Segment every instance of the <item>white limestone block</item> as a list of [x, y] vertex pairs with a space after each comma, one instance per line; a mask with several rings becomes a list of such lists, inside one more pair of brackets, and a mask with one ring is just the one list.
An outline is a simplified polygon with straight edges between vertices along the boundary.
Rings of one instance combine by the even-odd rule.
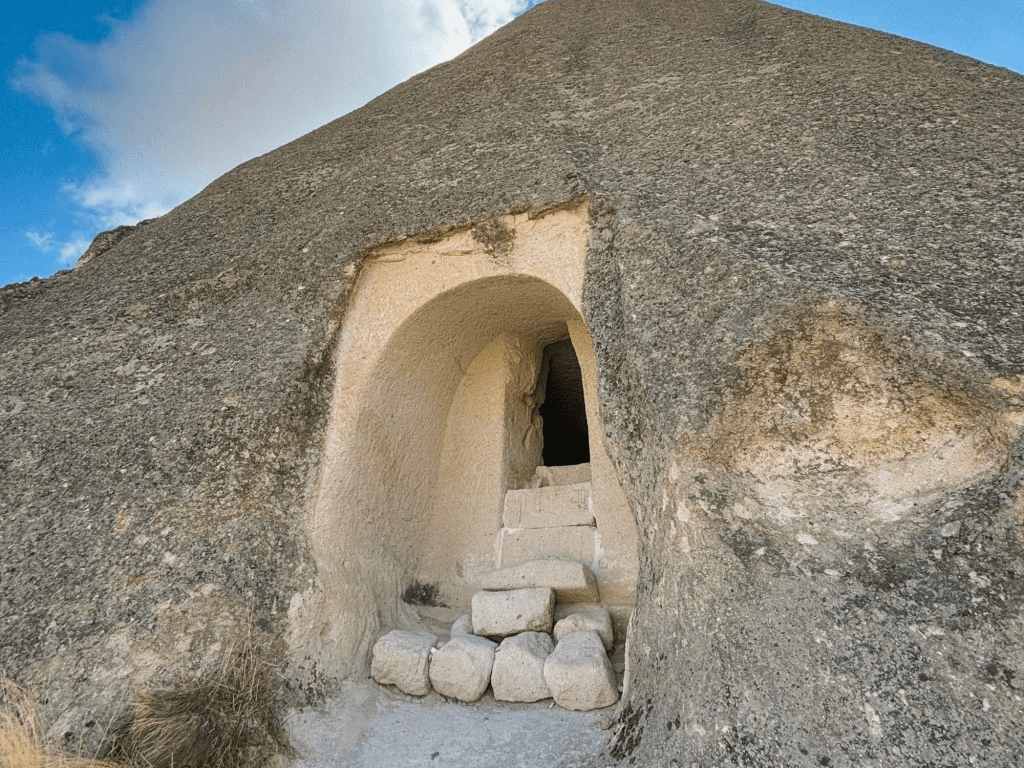
[[465, 702], [473, 702], [478, 700], [486, 690], [490, 681], [497, 644], [485, 638], [466, 634], [454, 638], [433, 654], [429, 670], [430, 681], [436, 691], [449, 698], [453, 698]]
[[545, 587], [494, 592], [488, 591], [477, 592], [471, 599], [473, 634], [494, 637], [502, 637], [528, 631], [550, 632], [552, 627], [555, 597], [553, 589]]
[[497, 649], [491, 676], [491, 684], [495, 700], [518, 702], [533, 702], [550, 697], [551, 694], [544, 679], [544, 663], [554, 648], [554, 644], [549, 634], [538, 632], [526, 632], [505, 638]]
[[450, 631], [450, 637], [454, 638], [462, 635], [473, 634], [472, 620], [470, 614], [462, 614], [453, 624]]
[[550, 587], [555, 590], [557, 600], [564, 603], [587, 603], [599, 601], [599, 591], [596, 579], [589, 566], [580, 562], [553, 558], [547, 558], [505, 567], [486, 575], [482, 581], [482, 587], [486, 590], [502, 590], [537, 587]]
[[564, 559], [590, 564], [594, 561], [596, 545], [596, 528], [587, 526], [568, 526], [555, 528], [517, 529], [504, 528], [499, 531], [498, 542], [497, 564], [499, 568], [539, 559], [553, 558]]
[[590, 463], [582, 463], [584, 464], [557, 466], [537, 466], [529, 487], [536, 488], [590, 482], [592, 477]]
[[557, 642], [570, 633], [580, 631], [595, 631], [601, 639], [606, 651], [610, 652], [614, 645], [614, 633], [612, 619], [608, 610], [604, 608], [587, 608], [575, 612], [556, 622], [554, 629], [554, 637]]
[[506, 493], [503, 517], [503, 525], [508, 528], [546, 528], [568, 526], [594, 526], [595, 521], [590, 502], [591, 496], [591, 484], [587, 482], [539, 488], [510, 490]]
[[580, 631], [568, 634], [560, 640], [545, 662], [544, 671], [545, 681], [556, 703], [568, 710], [587, 711], [610, 706], [618, 700], [618, 692], [614, 672], [600, 637], [594, 631]]
[[424, 696], [431, 692], [429, 677], [430, 653], [438, 639], [435, 635], [421, 631], [393, 630], [379, 639], [373, 649], [371, 668], [371, 674], [374, 680], [383, 685], [393, 684], [408, 695]]

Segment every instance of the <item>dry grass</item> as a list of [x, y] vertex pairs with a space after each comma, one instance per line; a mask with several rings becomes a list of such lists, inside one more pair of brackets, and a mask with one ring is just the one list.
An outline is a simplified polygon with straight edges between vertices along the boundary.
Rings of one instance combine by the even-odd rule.
[[56, 746], [48, 743], [38, 719], [33, 701], [23, 689], [6, 679], [0, 679], [0, 768], [120, 768], [115, 763], [82, 757], [68, 756]]
[[277, 753], [289, 754], [290, 750], [277, 703], [271, 668], [257, 659], [251, 647], [247, 646], [227, 655], [217, 673], [197, 679], [182, 679], [171, 688], [148, 691], [136, 696], [133, 720], [116, 741], [114, 756], [140, 768], [261, 768]]
[[240, 650], [228, 653], [217, 672], [200, 678], [182, 678], [171, 688], [147, 691], [135, 696], [133, 719], [114, 738], [113, 748], [107, 761], [65, 754], [58, 746], [47, 741], [33, 701], [23, 689], [0, 676], [0, 768], [262, 768], [277, 754], [291, 755], [277, 699], [272, 667], [258, 660], [249, 643]]

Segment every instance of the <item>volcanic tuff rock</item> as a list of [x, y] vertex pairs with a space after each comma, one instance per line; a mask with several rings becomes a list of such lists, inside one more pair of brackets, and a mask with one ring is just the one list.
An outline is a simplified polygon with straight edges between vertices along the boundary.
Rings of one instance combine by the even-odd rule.
[[528, 631], [550, 632], [553, 624], [555, 597], [554, 591], [548, 587], [536, 587], [497, 591], [482, 591], [475, 594], [472, 599], [472, 622], [474, 634], [497, 637], [502, 637]]
[[433, 654], [429, 670], [429, 679], [435, 690], [445, 696], [466, 702], [476, 702], [487, 689], [490, 682], [497, 644], [485, 638], [466, 634], [452, 639]]
[[556, 704], [568, 709], [586, 711], [610, 706], [618, 700], [614, 671], [601, 639], [595, 631], [581, 630], [564, 636], [544, 661], [544, 679]]
[[427, 695], [431, 689], [429, 674], [430, 658], [439, 638], [427, 632], [393, 630], [378, 640], [374, 646], [372, 654], [371, 675], [379, 683], [383, 685], [393, 684], [405, 693], [418, 696]]
[[603, 608], [591, 608], [572, 613], [556, 622], [553, 629], [554, 640], [558, 641], [566, 635], [579, 631], [595, 631], [601, 639], [606, 651], [611, 651], [614, 644], [614, 636], [612, 620], [608, 610]]
[[[936, 49], [748, 0], [548, 0], [463, 55], [403, 84], [365, 107], [221, 177], [200, 194], [73, 271], [0, 290], [0, 657], [5, 672], [44, 691], [52, 713], [81, 712], [79, 735], [135, 687], [215, 664], [231, 636], [252, 636], [279, 661], [295, 696], [312, 695], [341, 675], [365, 673], [374, 639], [416, 618], [399, 596], [417, 579], [416, 558], [366, 538], [379, 566], [305, 527], [321, 474], [337, 371], [335, 351], [369, 253], [385, 242], [428, 243], [467, 232], [495, 269], [515, 250], [517, 232], [497, 216], [514, 212], [540, 227], [544, 214], [582, 205], [588, 229], [580, 313], [593, 347], [604, 446], [635, 516], [640, 565], [629, 642], [629, 677], [605, 761], [710, 766], [1012, 766], [1024, 752], [1024, 567], [1021, 560], [1024, 391], [1024, 77]], [[468, 252], [451, 249], [436, 268], [456, 272]], [[345, 632], [318, 631], [330, 611]]]
[[505, 638], [496, 651], [491, 677], [491, 684], [495, 699], [503, 701], [531, 702], [549, 698], [551, 694], [544, 679], [544, 663], [554, 648], [554, 643], [549, 634], [538, 632], [527, 632]]

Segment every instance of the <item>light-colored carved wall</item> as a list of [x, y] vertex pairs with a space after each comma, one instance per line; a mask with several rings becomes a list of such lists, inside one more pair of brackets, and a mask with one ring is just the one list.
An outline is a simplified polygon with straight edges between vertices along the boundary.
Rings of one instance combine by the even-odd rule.
[[532, 218], [525, 214], [506, 216], [431, 242], [409, 240], [377, 249], [364, 264], [345, 319], [336, 355], [338, 375], [322, 473], [307, 526], [320, 580], [294, 598], [289, 611], [291, 653], [318, 662], [327, 674], [344, 674], [364, 666], [368, 647], [388, 627], [414, 624], [418, 617], [399, 597], [411, 582], [437, 586], [437, 600], [454, 609], [466, 608], [483, 575], [494, 569], [494, 544], [501, 525], [505, 491], [525, 486], [541, 457], [533, 397], [544, 345], [568, 335], [580, 361], [590, 428], [592, 489], [598, 544], [592, 564], [605, 602], [622, 606], [633, 601], [637, 568], [635, 523], [603, 444], [593, 348], [580, 311], [589, 225], [583, 204]]

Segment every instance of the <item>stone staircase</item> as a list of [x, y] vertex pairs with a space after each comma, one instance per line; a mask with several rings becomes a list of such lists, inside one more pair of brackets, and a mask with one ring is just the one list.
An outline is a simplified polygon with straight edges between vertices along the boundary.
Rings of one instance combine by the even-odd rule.
[[589, 464], [567, 467], [539, 467], [533, 481], [541, 487], [510, 490], [506, 494], [503, 513], [503, 526], [497, 534], [495, 548], [495, 562], [497, 569], [539, 559], [554, 558], [579, 562], [590, 566], [594, 563], [598, 544], [596, 523], [593, 511]]

